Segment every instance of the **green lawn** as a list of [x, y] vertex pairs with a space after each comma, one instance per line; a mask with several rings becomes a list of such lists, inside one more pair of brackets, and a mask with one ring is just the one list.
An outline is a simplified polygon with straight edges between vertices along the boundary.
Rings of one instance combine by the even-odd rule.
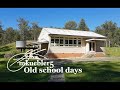
[[[64, 66], [65, 68], [69, 66], [71, 68], [82, 68], [83, 72], [78, 74], [74, 74], [64, 73], [65, 74], [65, 78], [66, 82], [101, 82], [99, 81], [106, 82], [119, 82], [120, 80], [120, 60], [111, 60], [113, 61], [108, 61], [94, 62], [90, 61], [92, 62], [82, 62], [69, 64], [65, 64]], [[19, 51], [17, 51], [15, 47], [15, 43], [12, 43], [4, 46], [0, 46], [0, 82], [47, 82], [50, 77], [50, 74], [26, 74], [21, 70], [17, 72], [14, 73], [7, 70], [6, 66], [8, 59], [5, 59], [4, 56], [6, 53], [11, 53], [16, 54], [14, 53], [19, 53]], [[120, 48], [116, 48], [112, 47], [114, 48], [106, 48], [106, 52], [108, 56], [120, 56]], [[17, 68], [17, 66], [13, 67], [16, 68]]]
[[[6, 67], [7, 62], [7, 58], [6, 60], [0, 60], [0, 82], [47, 82], [49, 80], [50, 76], [50, 74], [46, 74], [42, 73], [43, 74], [39, 73], [33, 73], [35, 74], [31, 73], [33, 74], [28, 73], [30, 74], [26, 73], [28, 74], [24, 73], [23, 69], [17, 72], [12, 72], [8, 71]], [[17, 66], [12, 67], [15, 68], [17, 68]], [[38, 68], [40, 68], [39, 66]]]
[[119, 56], [120, 58], [120, 47], [107, 47], [105, 48], [106, 52], [106, 55], [109, 56], [117, 56], [118, 57]]
[[[19, 51], [17, 51], [15, 47], [15, 43], [13, 43], [3, 46], [0, 47], [0, 82], [47, 82], [49, 80], [50, 76], [50, 74], [43, 74], [45, 73], [40, 74], [40, 73], [35, 74], [31, 73], [33, 74], [27, 74], [22, 71], [24, 70], [17, 71], [19, 72], [14, 72], [14, 73], [7, 70], [6, 64], [7, 66], [7, 62], [9, 59], [10, 58], [6, 59], [5, 60], [4, 55], [7, 53], [11, 53], [16, 54], [14, 53], [19, 53]], [[17, 68], [17, 66], [13, 67], [16, 68]], [[38, 68], [40, 68], [39, 66]]]
[[69, 67], [68, 66], [72, 68], [82, 68], [83, 72], [82, 73], [72, 74], [68, 73], [64, 73], [66, 82], [119, 82], [120, 80], [120, 60], [116, 60], [112, 61], [108, 61], [94, 62], [82, 62], [71, 64], [66, 64], [65, 67]]

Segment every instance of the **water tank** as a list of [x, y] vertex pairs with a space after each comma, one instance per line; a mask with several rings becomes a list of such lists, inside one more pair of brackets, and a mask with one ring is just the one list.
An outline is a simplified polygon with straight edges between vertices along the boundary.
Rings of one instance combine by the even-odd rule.
[[26, 41], [16, 41], [16, 48], [24, 48], [26, 45]]

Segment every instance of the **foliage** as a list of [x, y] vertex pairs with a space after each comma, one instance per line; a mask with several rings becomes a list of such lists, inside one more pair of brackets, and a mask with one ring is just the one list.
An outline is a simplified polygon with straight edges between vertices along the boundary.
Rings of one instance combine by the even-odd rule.
[[17, 29], [15, 29], [11, 27], [9, 27], [4, 30], [3, 31], [3, 27], [1, 26], [3, 26], [1, 22], [0, 23], [0, 45], [4, 45], [14, 42], [18, 40], [35, 40], [36, 41], [42, 29], [42, 28], [39, 27], [38, 23], [34, 22], [30, 24], [32, 24], [32, 26], [29, 25], [29, 21], [28, 21], [23, 18], [18, 18], [20, 19], [17, 19], [19, 30]]
[[86, 24], [84, 19], [81, 19], [81, 20], [78, 26], [78, 30], [87, 31], [89, 31], [89, 29]]
[[14, 38], [15, 34], [15, 33], [12, 27], [10, 27], [6, 29], [6, 33], [4, 35], [6, 39], [5, 38], [6, 41], [4, 42], [12, 43], [14, 41], [15, 37]]
[[[42, 29], [38, 24], [39, 23], [35, 22], [29, 23], [29, 21], [24, 19], [25, 18], [21, 18], [17, 19], [19, 31], [18, 29], [11, 28], [13, 27], [7, 27], [4, 31], [3, 28], [2, 22], [0, 22], [0, 45], [3, 45], [14, 42], [18, 40], [32, 40], [36, 41]], [[107, 21], [101, 25], [97, 27], [96, 26], [95, 32], [103, 35], [106, 36], [108, 41], [110, 41], [110, 46], [115, 47], [119, 47], [120, 45], [120, 29], [115, 22], [109, 21]], [[84, 19], [81, 19], [80, 23], [77, 25], [78, 24], [74, 21], [70, 21], [66, 22], [64, 28], [68, 29], [81, 30], [89, 31], [89, 29], [86, 24]], [[52, 27], [56, 28], [58, 27], [51, 26], [52, 29]]]
[[0, 21], [0, 45], [4, 44], [3, 43], [2, 39], [3, 41], [3, 34], [4, 32], [2, 28], [2, 23]]
[[119, 58], [120, 54], [120, 47], [106, 47], [105, 50], [106, 55], [109, 56], [118, 56]]
[[110, 42], [110, 46], [120, 46], [120, 28], [117, 27], [117, 24], [111, 21], [107, 21], [101, 25], [97, 27], [96, 28], [95, 32], [103, 35], [107, 37], [107, 38]]
[[28, 32], [27, 34], [29, 28], [28, 24], [29, 22], [23, 18], [20, 18], [17, 20], [19, 29], [20, 30], [21, 40], [25, 41], [27, 37]]
[[77, 23], [74, 21], [69, 21], [65, 23], [65, 29], [75, 30], [77, 26]]
[[120, 28], [116, 30], [115, 29], [114, 36], [112, 38], [112, 42], [115, 42], [113, 44], [115, 45], [113, 46], [118, 46], [119, 48], [120, 44]]
[[41, 30], [41, 29], [38, 24], [37, 22], [33, 22], [31, 23], [32, 25], [32, 29], [31, 27], [32, 31], [31, 29], [32, 34], [31, 34], [33, 38], [34, 41], [36, 41]]

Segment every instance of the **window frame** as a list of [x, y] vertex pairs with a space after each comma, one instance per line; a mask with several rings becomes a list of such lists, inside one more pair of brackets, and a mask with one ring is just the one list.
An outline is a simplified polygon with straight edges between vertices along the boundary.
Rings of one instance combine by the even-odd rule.
[[[78, 37], [68, 37], [70, 36], [67, 37], [63, 36], [65, 37], [59, 36], [60, 37], [56, 36], [51, 36], [51, 41], [53, 39], [54, 42], [50, 43], [51, 46], [58, 46], [62, 47], [60, 46], [67, 47], [81, 47], [82, 43], [82, 38]], [[58, 39], [59, 40], [57, 44], [56, 45], [55, 40]], [[68, 43], [66, 45], [65, 40], [68, 40]], [[72, 44], [70, 44], [70, 40], [72, 40]], [[60, 40], [64, 40], [62, 41], [63, 43], [60, 42]], [[80, 40], [80, 45], [79, 43]], [[76, 41], [76, 45], [75, 43]]]

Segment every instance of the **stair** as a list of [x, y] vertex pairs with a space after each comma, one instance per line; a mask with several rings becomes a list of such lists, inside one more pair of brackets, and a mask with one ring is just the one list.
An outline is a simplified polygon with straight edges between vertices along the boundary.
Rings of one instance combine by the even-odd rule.
[[91, 51], [87, 53], [82, 56], [81, 58], [90, 58], [95, 57], [96, 53], [95, 51]]
[[47, 50], [45, 49], [41, 49], [43, 50], [39, 49], [31, 50], [33, 49], [30, 50], [25, 53], [25, 57], [31, 59], [35, 59], [46, 58], [45, 55], [47, 54]]

